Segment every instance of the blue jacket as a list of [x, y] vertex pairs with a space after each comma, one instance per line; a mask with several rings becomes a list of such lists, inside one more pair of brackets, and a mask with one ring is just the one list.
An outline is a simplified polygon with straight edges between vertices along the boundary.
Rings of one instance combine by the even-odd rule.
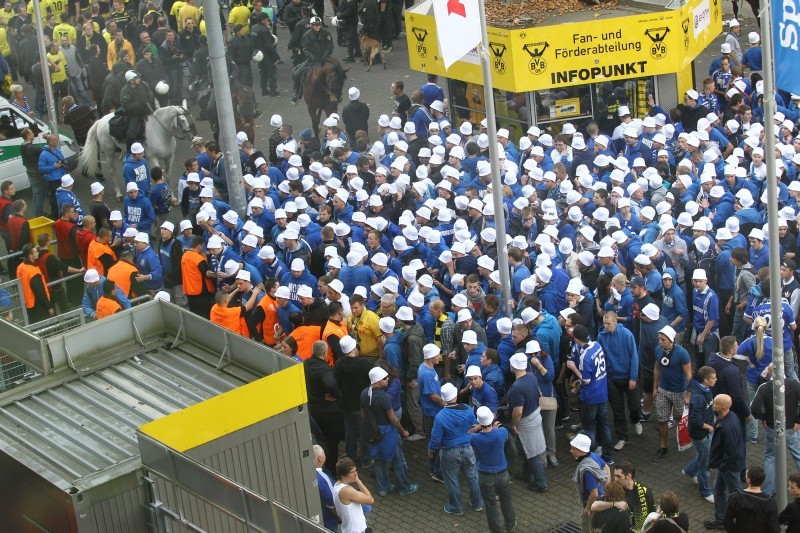
[[500, 360], [500, 367], [507, 379], [511, 373], [510, 366], [510, 357], [517, 351], [511, 335], [507, 335], [501, 338], [497, 347]]
[[735, 272], [735, 268], [730, 260], [730, 256], [734, 247], [729, 240], [723, 245], [720, 253], [714, 266], [716, 275], [718, 289], [732, 291], [734, 288]]
[[54, 164], [65, 159], [61, 149], [52, 149], [46, 146], [42, 151], [39, 157], [38, 166], [39, 172], [43, 173], [46, 177], [46, 181], [50, 182], [55, 181], [60, 181], [63, 176], [67, 174], [68, 169], [65, 167], [55, 167]]
[[712, 221], [714, 228], [717, 229], [725, 225], [726, 220], [734, 215], [734, 198], [731, 193], [725, 192], [718, 202], [712, 198], [711, 204], [714, 214]]
[[147, 161], [143, 158], [134, 161], [132, 154], [128, 154], [125, 159], [123, 170], [123, 176], [125, 183], [135, 182], [141, 194], [149, 196], [150, 190], [150, 170]]
[[[86, 316], [90, 319], [95, 312], [98, 300], [103, 294], [103, 285], [107, 278], [101, 275], [98, 286], [87, 286], [82, 299], [82, 308]], [[116, 294], [118, 302], [123, 310], [128, 309], [132, 306], [130, 302], [119, 287], [116, 287]]]
[[477, 346], [468, 353], [465, 363], [465, 369], [471, 366], [476, 366], [480, 367], [480, 358], [482, 354], [486, 351], [486, 347], [479, 339]]
[[[668, 290], [662, 288], [662, 305], [661, 310], [662, 314], [668, 323], [672, 324], [679, 315], [684, 319], [674, 328], [676, 332], [680, 332], [686, 329], [688, 318], [688, 310], [685, 293], [677, 285], [673, 280], [673, 286]], [[676, 276], [674, 269], [668, 267], [663, 270], [665, 274], [668, 272], [672, 275], [674, 280]]]
[[598, 340], [606, 356], [607, 371], [610, 378], [638, 381], [639, 363], [638, 353], [633, 334], [621, 324], [617, 323], [614, 332], [609, 332], [605, 327], [601, 327], [598, 336]]
[[374, 275], [373, 271], [369, 266], [363, 265], [352, 267], [348, 265], [344, 265], [338, 274], [338, 278], [343, 284], [343, 290], [345, 294], [354, 294], [355, 289], [360, 286], [365, 288], [369, 292]]
[[689, 414], [688, 425], [690, 436], [693, 440], [700, 440], [708, 437], [709, 431], [703, 428], [704, 424], [714, 425], [715, 416], [712, 408], [713, 394], [710, 389], [704, 387], [694, 379], [691, 380], [687, 388], [691, 394], [689, 406]]
[[[505, 395], [506, 389], [505, 382], [505, 378], [499, 366], [495, 364], [481, 367], [482, 379], [488, 383], [496, 393], [497, 397], [501, 398]], [[496, 406], [494, 412], [496, 411]]]
[[124, 212], [123, 216], [124, 220], [129, 227], [135, 225], [139, 232], [150, 233], [151, 227], [155, 220], [155, 212], [148, 198], [140, 192], [134, 200], [127, 195], [124, 200]]
[[391, 337], [387, 338], [384, 347], [384, 359], [392, 366], [400, 371], [400, 375], [405, 375], [404, 371], [402, 350], [403, 330], [395, 330], [395, 334]]
[[290, 290], [290, 300], [297, 305], [301, 307], [297, 298], [297, 291], [301, 285], [306, 285], [312, 288], [312, 293], [315, 298], [320, 296], [318, 288], [318, 280], [310, 272], [307, 267], [306, 267], [303, 273], [297, 278], [295, 278], [291, 270], [284, 273], [280, 281], [281, 285], [288, 286]]
[[545, 311], [541, 311], [543, 319], [539, 324], [535, 326], [532, 332], [533, 336], [538, 340], [543, 350], [553, 358], [553, 364], [555, 368], [559, 363], [559, 349], [561, 334], [561, 329], [555, 316], [549, 314]]
[[546, 368], [546, 373], [543, 375], [534, 367], [532, 373], [536, 376], [540, 393], [540, 396], [554, 396], [553, 383], [555, 376], [552, 357], [546, 356], [545, 357], [537, 356], [540, 362]]
[[159, 254], [150, 246], [137, 253], [135, 262], [140, 275], [151, 275], [152, 279], [146, 280], [141, 283], [149, 290], [155, 290], [160, 289], [163, 285], [163, 270]]
[[441, 409], [434, 419], [434, 424], [431, 432], [431, 436], [428, 446], [429, 450], [435, 451], [441, 448], [445, 449], [465, 446], [469, 446], [469, 435], [467, 431], [478, 422], [473, 410], [465, 404], [454, 404]]

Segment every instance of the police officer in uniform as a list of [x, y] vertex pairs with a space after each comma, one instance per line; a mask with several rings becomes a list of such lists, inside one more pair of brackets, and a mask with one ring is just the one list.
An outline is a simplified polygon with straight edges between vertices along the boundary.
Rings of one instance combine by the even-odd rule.
[[358, 0], [340, 0], [338, 8], [337, 18], [343, 35], [344, 45], [347, 49], [347, 56], [342, 61], [351, 63], [361, 56], [357, 31], [358, 23]]
[[[144, 82], [151, 87], [156, 87], [157, 82], [165, 81], [167, 77], [165, 69], [160, 59], [154, 56], [151, 48], [142, 46], [140, 49], [139, 54], [142, 59], [136, 63], [136, 68]], [[168, 105], [169, 99], [168, 94], [157, 95], [160, 106], [164, 106]]]
[[273, 35], [270, 21], [267, 13], [262, 12], [255, 15], [256, 23], [251, 26], [251, 34], [252, 44], [254, 49], [262, 52], [263, 58], [259, 64], [259, 68], [261, 91], [262, 96], [268, 95], [273, 96], [279, 96], [280, 94], [276, 89], [277, 83], [276, 68], [276, 64], [279, 58], [276, 48], [276, 44], [277, 38]]
[[302, 39], [309, 26], [312, 15], [309, 7], [303, 5], [301, 8], [302, 17], [291, 32], [290, 39], [288, 43], [288, 49], [290, 50], [292, 57], [292, 63], [295, 67], [305, 60], [302, 47]]
[[311, 28], [303, 35], [302, 46], [306, 59], [292, 70], [294, 85], [292, 99], [294, 105], [300, 96], [301, 86], [306, 72], [314, 65], [322, 62], [329, 58], [334, 49], [333, 40], [331, 34], [326, 30], [322, 29], [322, 20], [317, 16], [313, 16], [310, 21]]
[[238, 73], [238, 79], [240, 83], [247, 87], [252, 87], [252, 68], [250, 64], [253, 54], [253, 43], [249, 36], [245, 35], [245, 27], [239, 23], [234, 26], [234, 34], [229, 43], [229, 54], [231, 59], [236, 65]]
[[127, 135], [127, 145], [129, 150], [132, 143], [139, 140], [140, 130], [144, 122], [144, 119], [153, 112], [155, 100], [153, 91], [148, 84], [143, 82], [139, 74], [135, 70], [130, 70], [125, 73], [126, 84], [123, 88], [120, 95], [120, 102], [121, 106], [125, 111], [128, 118]]

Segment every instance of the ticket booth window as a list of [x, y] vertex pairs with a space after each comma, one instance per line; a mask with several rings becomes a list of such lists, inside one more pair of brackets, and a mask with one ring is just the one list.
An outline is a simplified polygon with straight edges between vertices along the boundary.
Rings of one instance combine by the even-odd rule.
[[634, 118], [644, 118], [648, 113], [654, 101], [654, 95], [656, 94], [655, 77], [647, 77], [634, 79], [604, 82], [595, 85], [595, 95], [596, 117], [598, 124], [603, 131], [610, 131], [619, 124], [618, 111], [620, 106], [624, 105], [629, 108]]
[[[454, 131], [463, 121], [470, 121], [477, 130], [480, 123], [486, 116], [483, 86], [476, 84], [450, 79], [449, 84], [449, 92], [452, 100], [451, 104], [454, 111]], [[517, 141], [527, 130], [529, 126], [529, 105], [527, 93], [516, 93], [494, 89], [495, 105], [495, 111], [499, 128], [507, 128], [511, 139]]]

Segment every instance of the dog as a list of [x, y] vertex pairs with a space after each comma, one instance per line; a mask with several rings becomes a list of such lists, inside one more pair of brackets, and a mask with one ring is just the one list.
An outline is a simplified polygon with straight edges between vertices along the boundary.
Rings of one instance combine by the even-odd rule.
[[387, 68], [384, 53], [381, 45], [379, 41], [370, 37], [362, 31], [360, 35], [361, 50], [363, 58], [363, 63], [368, 66], [367, 71], [370, 70], [376, 58], [379, 56], [385, 70]]

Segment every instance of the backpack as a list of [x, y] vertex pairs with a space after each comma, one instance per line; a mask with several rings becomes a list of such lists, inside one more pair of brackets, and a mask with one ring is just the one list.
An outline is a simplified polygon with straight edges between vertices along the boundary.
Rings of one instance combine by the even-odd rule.
[[365, 440], [370, 444], [377, 445], [383, 440], [383, 434], [372, 411], [372, 401], [378, 397], [378, 394], [386, 394], [373, 389], [373, 394], [370, 400], [368, 408], [362, 407], [362, 415], [364, 423], [364, 427], [363, 428]]

